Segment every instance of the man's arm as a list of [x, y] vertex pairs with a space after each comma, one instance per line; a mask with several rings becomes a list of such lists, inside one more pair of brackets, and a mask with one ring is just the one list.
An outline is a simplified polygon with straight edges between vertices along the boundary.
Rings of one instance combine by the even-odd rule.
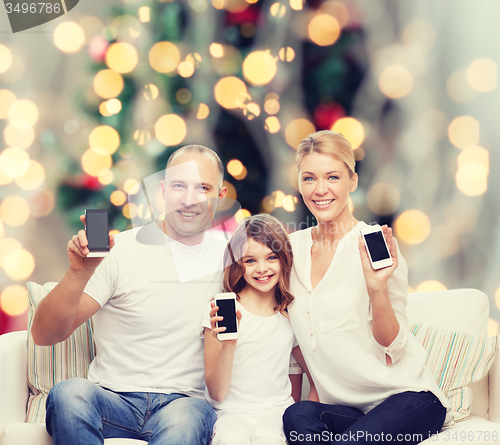
[[[83, 292], [87, 283], [90, 279], [98, 265], [102, 262], [103, 258], [86, 258], [89, 251], [87, 247], [88, 243], [85, 231], [83, 229], [68, 242], [67, 251], [70, 265], [63, 279], [39, 304], [35, 313], [31, 330], [34, 342], [38, 345], [52, 345], [68, 338], [77, 327], [97, 312], [100, 306], [96, 301]], [[114, 238], [110, 235], [110, 249], [114, 244]], [[85, 224], [85, 216], [80, 216], [81, 221]]]

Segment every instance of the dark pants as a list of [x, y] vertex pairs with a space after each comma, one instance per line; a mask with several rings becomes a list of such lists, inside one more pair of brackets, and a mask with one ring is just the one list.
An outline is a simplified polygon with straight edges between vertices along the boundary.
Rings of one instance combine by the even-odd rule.
[[290, 445], [341, 444], [360, 444], [381, 445], [385, 443], [413, 445], [420, 442], [439, 432], [443, 425], [445, 418], [446, 410], [435, 395], [430, 392], [405, 392], [392, 396], [365, 414], [355, 408], [339, 405], [331, 405], [308, 401], [302, 401], [290, 406], [285, 412], [283, 418], [285, 434]]

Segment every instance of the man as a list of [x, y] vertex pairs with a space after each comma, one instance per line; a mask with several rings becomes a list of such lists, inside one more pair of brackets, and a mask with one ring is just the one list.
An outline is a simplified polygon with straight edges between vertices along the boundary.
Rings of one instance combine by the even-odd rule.
[[[203, 344], [200, 336], [202, 315], [207, 303], [218, 290], [224, 242], [205, 232], [211, 225], [216, 207], [226, 197], [227, 189], [222, 187], [223, 167], [219, 157], [210, 149], [196, 144], [178, 149], [169, 159], [162, 190], [165, 201], [165, 219], [134, 230], [127, 231], [110, 238], [111, 254], [106, 258], [87, 258], [88, 251], [85, 231], [80, 231], [68, 244], [69, 269], [61, 281], [38, 306], [32, 326], [33, 340], [40, 345], [50, 345], [66, 339], [81, 323], [93, 316], [95, 341], [97, 354], [89, 369], [88, 379], [68, 379], [51, 389], [47, 403], [47, 429], [55, 445], [102, 444], [104, 438], [115, 437], [142, 439], [151, 444], [175, 444], [198, 445], [209, 443], [216, 414], [204, 400]], [[206, 262], [216, 266], [201, 273], [195, 273], [181, 279], [182, 269], [193, 268], [197, 270]]]

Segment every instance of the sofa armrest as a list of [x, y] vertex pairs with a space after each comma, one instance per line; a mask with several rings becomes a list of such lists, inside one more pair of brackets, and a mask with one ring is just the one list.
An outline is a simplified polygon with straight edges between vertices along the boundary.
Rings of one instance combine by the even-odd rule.
[[8, 424], [15, 421], [25, 422], [26, 410], [28, 396], [28, 390], [26, 374], [27, 358], [27, 331], [19, 331], [0, 335], [0, 431]]
[[489, 420], [493, 422], [500, 423], [500, 364], [499, 349], [497, 349], [495, 356], [488, 375], [489, 385]]

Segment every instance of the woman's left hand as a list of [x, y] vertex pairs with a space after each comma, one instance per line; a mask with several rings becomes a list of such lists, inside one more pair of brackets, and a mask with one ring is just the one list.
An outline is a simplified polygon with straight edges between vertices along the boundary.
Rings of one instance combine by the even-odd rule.
[[368, 290], [377, 290], [381, 287], [386, 286], [387, 281], [397, 267], [398, 263], [397, 243], [392, 234], [392, 229], [385, 225], [381, 227], [389, 249], [389, 251], [393, 261], [393, 265], [391, 266], [376, 270], [372, 268], [365, 245], [361, 236], [359, 236], [359, 248], [363, 269]]

